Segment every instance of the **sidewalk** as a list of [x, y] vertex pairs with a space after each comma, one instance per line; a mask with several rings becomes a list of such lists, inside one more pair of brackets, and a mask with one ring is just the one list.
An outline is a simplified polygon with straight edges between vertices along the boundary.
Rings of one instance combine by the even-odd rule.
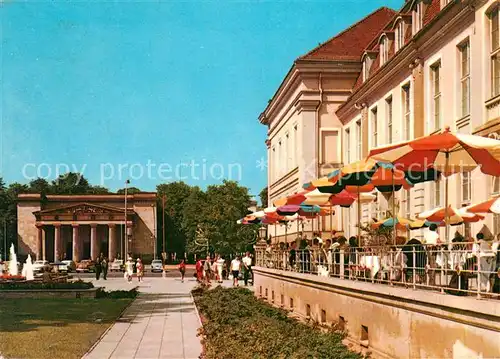
[[[133, 358], [142, 359], [160, 358], [165, 359], [197, 359], [201, 353], [202, 348], [196, 332], [201, 325], [190, 292], [197, 282], [193, 280], [187, 280], [182, 284], [178, 278], [151, 278], [147, 277], [139, 288], [140, 294], [134, 302], [89, 353], [85, 354], [84, 359], [129, 359]], [[128, 289], [139, 284], [135, 280], [132, 286], [121, 278], [113, 278], [106, 281], [94, 281], [94, 285], [105, 286], [109, 290]]]

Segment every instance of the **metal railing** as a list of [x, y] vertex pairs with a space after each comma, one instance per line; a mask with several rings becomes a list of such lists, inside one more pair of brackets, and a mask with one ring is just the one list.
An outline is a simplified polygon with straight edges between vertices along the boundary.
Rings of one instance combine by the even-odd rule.
[[299, 250], [291, 249], [285, 250], [271, 247], [261, 248], [256, 251], [256, 262], [257, 266], [329, 277], [334, 277], [346, 280], [363, 281], [416, 289], [432, 290], [453, 295], [500, 299], [500, 251], [497, 243], [486, 246], [475, 243], [458, 242], [449, 244], [437, 245], [409, 244], [405, 245], [372, 247], [368, 248], [341, 246], [326, 248], [317, 246]]

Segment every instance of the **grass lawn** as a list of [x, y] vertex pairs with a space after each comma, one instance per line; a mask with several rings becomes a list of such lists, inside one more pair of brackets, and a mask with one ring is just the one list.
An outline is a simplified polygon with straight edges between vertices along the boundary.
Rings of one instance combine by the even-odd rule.
[[0, 354], [7, 358], [25, 358], [42, 359], [49, 358], [80, 359], [85, 352], [93, 345], [104, 331], [114, 322], [124, 309], [133, 299], [122, 299], [102, 298], [100, 299], [26, 299], [4, 300], [0, 301]]

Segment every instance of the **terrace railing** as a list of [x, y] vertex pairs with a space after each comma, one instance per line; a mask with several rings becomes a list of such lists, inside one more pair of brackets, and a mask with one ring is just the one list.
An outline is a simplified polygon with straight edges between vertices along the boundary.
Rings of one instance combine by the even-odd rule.
[[455, 295], [500, 299], [500, 256], [497, 245], [484, 249], [480, 244], [459, 242], [444, 245], [432, 246], [421, 245], [383, 246], [366, 248], [343, 246], [329, 248], [312, 248], [300, 250], [286, 250], [269, 247], [256, 249], [256, 262], [258, 266], [321, 276], [339, 278], [344, 280], [363, 281], [423, 290], [432, 290]]

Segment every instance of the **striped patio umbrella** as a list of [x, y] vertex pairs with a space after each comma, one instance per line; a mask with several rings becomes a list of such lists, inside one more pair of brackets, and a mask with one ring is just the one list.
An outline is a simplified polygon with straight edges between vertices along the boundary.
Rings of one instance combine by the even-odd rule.
[[398, 216], [394, 218], [392, 217], [388, 218], [372, 223], [371, 227], [374, 229], [381, 227], [391, 228], [395, 228], [399, 230], [407, 230], [412, 221], [408, 219]]
[[408, 228], [411, 230], [414, 230], [423, 228], [427, 228], [431, 226], [432, 224], [436, 224], [438, 226], [443, 226], [445, 225], [444, 222], [432, 222], [425, 220], [419, 220], [417, 219], [408, 224]]
[[486, 201], [473, 205], [467, 207], [466, 206], [467, 212], [474, 213], [489, 213], [500, 214], [500, 196], [496, 196]]
[[[423, 171], [430, 168], [437, 170], [445, 175], [445, 209], [449, 206], [448, 176], [455, 173], [471, 171], [479, 166], [483, 173], [494, 176], [500, 176], [500, 141], [480, 136], [452, 133], [447, 126], [444, 131], [408, 141], [372, 149], [369, 154], [369, 158], [393, 163], [397, 168], [407, 171], [411, 170]], [[449, 238], [449, 229], [446, 225], [446, 238]], [[452, 222], [445, 219], [446, 224]], [[450, 211], [443, 211], [446, 215]]]
[[478, 215], [473, 213], [467, 212], [466, 208], [462, 208], [459, 210], [450, 206], [446, 207], [439, 207], [420, 213], [418, 216], [419, 219], [424, 220], [431, 222], [444, 222], [444, 224], [454, 225], [458, 225], [464, 223], [477, 222], [484, 219], [484, 216]]

